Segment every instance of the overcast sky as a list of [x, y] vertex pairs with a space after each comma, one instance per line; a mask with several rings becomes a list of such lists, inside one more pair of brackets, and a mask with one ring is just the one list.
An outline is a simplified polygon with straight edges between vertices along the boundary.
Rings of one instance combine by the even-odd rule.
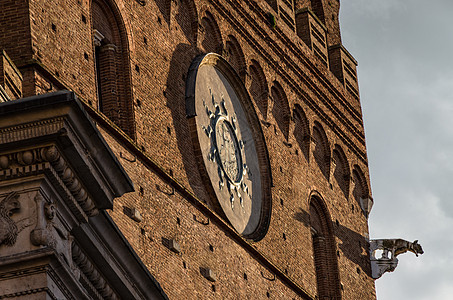
[[374, 205], [369, 222], [371, 238], [401, 238], [412, 241], [418, 239], [426, 253], [417, 258], [412, 253], [400, 254], [398, 268], [392, 273], [386, 273], [376, 281], [378, 300], [408, 299], [415, 300], [453, 300], [453, 21], [453, 0], [422, 1], [418, 0], [341, 0], [340, 18], [343, 44], [359, 62], [358, 72], [362, 107], [363, 111]]

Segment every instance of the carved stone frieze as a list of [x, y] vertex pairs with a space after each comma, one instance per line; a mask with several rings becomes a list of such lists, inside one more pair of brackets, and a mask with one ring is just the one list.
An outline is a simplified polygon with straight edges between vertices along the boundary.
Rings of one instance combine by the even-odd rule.
[[0, 280], [6, 280], [20, 277], [24, 276], [28, 276], [37, 274], [42, 273], [47, 271], [47, 267], [45, 266], [35, 266], [37, 267], [33, 267], [19, 270], [14, 270], [9, 272], [1, 273], [0, 276]]
[[46, 120], [42, 120], [25, 124], [3, 128], [0, 128], [0, 144], [4, 144], [19, 141], [21, 140], [34, 138], [46, 135], [59, 133], [63, 129], [64, 131], [64, 118], [59, 117]]
[[51, 166], [56, 172], [58, 176], [73, 197], [88, 216], [96, 216], [98, 212], [93, 201], [67, 162], [55, 146], [50, 146], [26, 150], [13, 153], [8, 153], [0, 155], [0, 179], [14, 178], [31, 175], [49, 170]]
[[58, 298], [51, 292], [49, 288], [45, 287], [41, 288], [35, 289], [31, 289], [14, 293], [3, 295], [2, 295], [1, 299], [13, 298], [15, 299], [18, 297], [25, 295], [34, 295], [36, 294], [45, 292], [52, 300], [58, 300]]
[[19, 221], [15, 221], [11, 218], [13, 214], [19, 212], [21, 208], [21, 204], [18, 199], [19, 199], [19, 193], [15, 192], [10, 192], [0, 203], [0, 245], [13, 246], [16, 242], [18, 234], [26, 227], [31, 226], [31, 220], [27, 218]]
[[99, 212], [96, 208], [93, 201], [73, 171], [69, 166], [55, 146], [50, 147], [45, 149], [45, 157], [52, 165], [60, 176], [63, 181], [74, 197], [81, 206], [85, 212], [89, 216], [96, 216]]

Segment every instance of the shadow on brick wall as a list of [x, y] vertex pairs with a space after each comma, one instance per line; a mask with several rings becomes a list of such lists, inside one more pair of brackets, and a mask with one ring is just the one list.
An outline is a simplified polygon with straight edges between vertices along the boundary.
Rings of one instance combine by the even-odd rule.
[[198, 198], [207, 203], [209, 199], [199, 172], [197, 162], [195, 158], [192, 141], [189, 128], [189, 123], [186, 117], [185, 98], [185, 88], [188, 69], [192, 61], [196, 56], [198, 52], [192, 45], [182, 43], [177, 45], [171, 59], [166, 85], [166, 89], [165, 93], [167, 101], [167, 106], [171, 111], [179, 152], [181, 153], [185, 170], [189, 183], [195, 194]]
[[155, 1], [158, 7], [158, 8], [167, 24], [170, 25], [171, 7], [171, 1], [165, 0], [157, 0]]
[[[334, 222], [332, 225], [336, 237], [341, 241], [336, 250], [341, 249], [340, 255], [343, 255], [352, 262], [357, 265], [357, 273], [363, 272], [371, 277], [371, 269], [369, 253], [369, 245], [364, 236], [338, 223]], [[310, 227], [310, 216], [308, 212], [301, 208], [293, 215], [294, 219], [302, 223], [306, 227]]]

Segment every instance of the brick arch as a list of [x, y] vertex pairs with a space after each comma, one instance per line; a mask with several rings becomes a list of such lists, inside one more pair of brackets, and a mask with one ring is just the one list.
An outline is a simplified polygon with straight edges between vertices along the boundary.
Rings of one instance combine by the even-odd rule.
[[342, 148], [337, 144], [334, 147], [332, 158], [335, 164], [335, 168], [333, 176], [347, 199], [349, 195], [349, 191], [351, 174], [347, 158]]
[[315, 121], [313, 128], [312, 137], [312, 141], [314, 142], [313, 153], [314, 158], [323, 175], [329, 180], [330, 166], [330, 162], [331, 156], [329, 143], [325, 132], [323, 128], [319, 122]]
[[307, 161], [309, 160], [310, 138], [310, 131], [309, 122], [304, 111], [300, 105], [296, 103], [293, 114], [295, 123], [294, 134], [296, 140], [303, 154]]
[[260, 65], [256, 60], [252, 60], [249, 68], [250, 80], [251, 78], [249, 91], [252, 98], [256, 104], [259, 110], [265, 119], [267, 120], [269, 95], [268, 84], [266, 77]]
[[324, 201], [319, 195], [313, 194], [311, 195], [309, 207], [310, 223], [312, 235], [312, 239], [313, 255], [316, 275], [318, 296], [319, 299], [341, 299], [340, 283], [339, 276], [338, 263], [335, 250], [336, 250], [331, 218]]
[[368, 184], [364, 174], [360, 167], [358, 165], [354, 165], [352, 173], [353, 187], [352, 193], [354, 198], [359, 206], [360, 207], [361, 207], [360, 198], [364, 199], [368, 197], [370, 193], [369, 190]]
[[187, 0], [179, 2], [178, 6], [178, 10], [175, 18], [178, 23], [182, 29], [188, 41], [193, 45], [197, 45], [198, 31], [199, 20], [198, 19], [198, 13], [196, 5], [194, 0]]
[[127, 134], [131, 137], [134, 137], [135, 129], [132, 96], [128, 37], [124, 22], [118, 7], [112, 1], [104, 0], [93, 0], [91, 4], [91, 12], [95, 50], [97, 91], [98, 97], [98, 109], [103, 113]]
[[213, 53], [222, 54], [223, 48], [223, 41], [221, 32], [219, 28], [218, 24], [213, 16], [209, 11], [205, 10], [201, 15], [201, 19], [198, 34], [199, 48], [203, 51], [207, 53]]
[[291, 118], [289, 105], [287, 97], [281, 85], [275, 80], [271, 89], [271, 95], [273, 102], [272, 113], [276, 121], [278, 126], [283, 134], [287, 141], [289, 137], [289, 132], [290, 118]]
[[244, 54], [240, 45], [238, 41], [233, 35], [229, 35], [225, 44], [225, 48], [223, 54], [225, 58], [233, 67], [236, 71], [243, 82], [245, 81], [246, 69], [246, 64]]

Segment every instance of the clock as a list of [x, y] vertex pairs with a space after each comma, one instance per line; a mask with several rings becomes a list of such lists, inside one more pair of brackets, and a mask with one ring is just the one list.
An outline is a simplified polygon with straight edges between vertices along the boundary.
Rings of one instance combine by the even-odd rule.
[[193, 139], [194, 149], [202, 179], [212, 199], [211, 203], [221, 215], [225, 217], [237, 232], [245, 237], [255, 239], [262, 238], [267, 230], [270, 217], [270, 170], [268, 157], [259, 121], [247, 92], [240, 78], [226, 60], [214, 53], [210, 53], [195, 59], [190, 67], [186, 90], [186, 108]]

